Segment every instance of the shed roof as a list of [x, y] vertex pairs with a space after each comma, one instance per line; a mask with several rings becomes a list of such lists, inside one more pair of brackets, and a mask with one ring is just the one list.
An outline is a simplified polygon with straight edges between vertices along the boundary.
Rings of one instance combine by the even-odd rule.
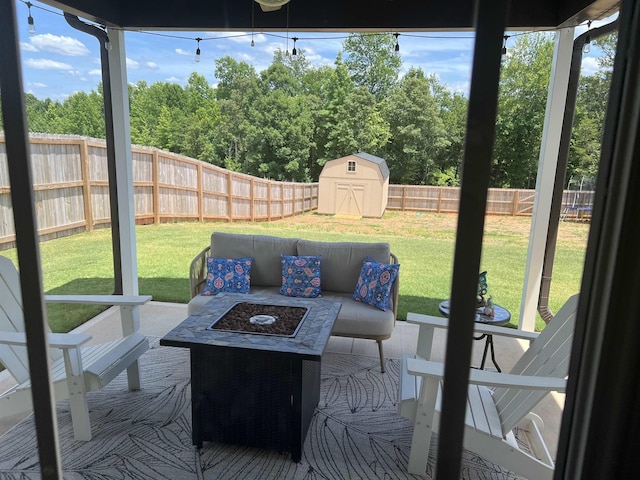
[[388, 166], [385, 159], [369, 154], [365, 152], [360, 152], [353, 155], [365, 160], [371, 162], [375, 164], [379, 167], [383, 179], [388, 178], [390, 173]]

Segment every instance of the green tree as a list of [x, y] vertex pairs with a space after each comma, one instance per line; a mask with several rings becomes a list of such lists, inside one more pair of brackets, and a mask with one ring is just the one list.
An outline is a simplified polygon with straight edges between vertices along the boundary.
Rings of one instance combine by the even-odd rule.
[[391, 140], [387, 147], [385, 156], [390, 170], [390, 179], [391, 183], [429, 184], [433, 176], [437, 174], [436, 161], [442, 153], [450, 144], [444, 124], [439, 115], [439, 107], [431, 91], [431, 84], [421, 69], [411, 69], [403, 78], [383, 104], [383, 114], [390, 126]]
[[456, 186], [460, 185], [460, 169], [464, 146], [464, 139], [466, 131], [466, 123], [468, 104], [466, 97], [459, 93], [450, 91], [438, 81], [434, 75], [430, 75], [426, 78], [429, 82], [432, 94], [438, 107], [438, 115], [443, 123], [446, 139], [444, 143], [446, 147], [439, 150], [434, 158], [435, 168], [430, 176], [429, 183], [433, 185]]
[[379, 112], [375, 99], [371, 93], [364, 87], [356, 87], [348, 72], [345, 64], [338, 58], [335, 68], [328, 77], [323, 94], [324, 104], [318, 117], [318, 136], [319, 166], [324, 165], [327, 161], [362, 151], [374, 154], [378, 154], [387, 142], [389, 137], [388, 125]]
[[245, 62], [239, 62], [229, 56], [216, 60], [215, 76], [219, 81], [216, 91], [216, 96], [220, 110], [220, 119], [215, 132], [215, 163], [235, 171], [248, 172], [247, 153], [250, 140], [256, 133], [255, 111], [254, 104], [261, 95], [258, 76], [253, 68]]
[[[158, 127], [162, 112], [165, 106], [174, 118], [179, 118], [178, 112], [184, 113], [188, 111], [188, 97], [183, 88], [179, 85], [166, 82], [156, 82], [149, 86], [144, 81], [140, 81], [131, 89], [130, 110], [131, 135], [133, 143], [163, 148], [166, 136], [164, 132], [160, 135], [165, 135], [164, 139], [160, 139]], [[175, 126], [182, 129], [183, 124]]]
[[553, 50], [553, 39], [547, 34], [530, 34], [517, 37], [504, 62], [501, 75], [494, 155], [491, 179], [491, 186], [501, 188], [534, 188], [536, 179], [541, 139], [545, 113]]
[[351, 35], [343, 42], [344, 62], [356, 86], [365, 86], [378, 102], [387, 97], [397, 81], [402, 63], [400, 56], [395, 53], [394, 49], [396, 42], [394, 35], [377, 33], [373, 34], [365, 33], [356, 33]]
[[80, 92], [75, 93], [66, 99], [62, 104], [56, 117], [51, 119], [53, 123], [49, 125], [52, 133], [56, 133], [73, 134], [97, 138], [105, 138], [105, 130], [104, 109], [102, 95], [94, 91], [90, 93]]

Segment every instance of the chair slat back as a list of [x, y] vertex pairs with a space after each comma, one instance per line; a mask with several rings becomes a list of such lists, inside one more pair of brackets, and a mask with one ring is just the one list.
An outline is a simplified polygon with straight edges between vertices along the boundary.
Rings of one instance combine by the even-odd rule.
[[[573, 295], [566, 302], [514, 366], [510, 373], [522, 375], [563, 378], [567, 376], [579, 295]], [[502, 424], [503, 434], [511, 431], [521, 419], [549, 393], [545, 391], [525, 390], [510, 388], [497, 388], [494, 393], [494, 399]]]
[[[25, 332], [25, 325], [19, 274], [12, 262], [7, 258], [0, 255], [0, 332]], [[29, 379], [29, 368], [27, 351], [26, 347], [0, 344], [0, 360], [17, 382], [21, 383]], [[55, 359], [61, 355], [58, 349], [51, 349], [51, 358]]]

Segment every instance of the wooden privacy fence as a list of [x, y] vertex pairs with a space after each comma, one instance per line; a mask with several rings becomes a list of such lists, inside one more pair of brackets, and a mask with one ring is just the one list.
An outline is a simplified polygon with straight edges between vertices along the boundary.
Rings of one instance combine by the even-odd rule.
[[[387, 209], [391, 210], [412, 211], [423, 211], [443, 213], [458, 213], [460, 191], [458, 187], [420, 186], [390, 185], [388, 198]], [[502, 189], [490, 188], [488, 192], [486, 214], [521, 216], [532, 216], [535, 196], [535, 190], [525, 189]], [[563, 194], [562, 207], [562, 219], [573, 218], [587, 219], [590, 215], [595, 193], [591, 191], [583, 191], [565, 190]]]
[[[229, 171], [210, 164], [153, 148], [133, 146], [133, 164], [135, 216], [137, 223], [157, 223], [173, 221], [267, 221], [295, 215], [317, 208], [318, 183], [278, 182]], [[36, 211], [41, 239], [45, 240], [105, 226], [110, 223], [110, 211], [106, 146], [104, 141], [72, 136], [31, 136], [30, 141]], [[15, 244], [15, 234], [4, 137], [0, 135], [0, 247], [9, 248]]]
[[[279, 219], [317, 209], [319, 192], [318, 183], [277, 182], [234, 172], [203, 162], [153, 148], [132, 146], [135, 214], [136, 222], [142, 224], [175, 221], [267, 221]], [[74, 136], [51, 136], [31, 135], [30, 142], [37, 218], [41, 239], [45, 240], [109, 225], [110, 215], [106, 146], [104, 141]], [[388, 210], [458, 213], [459, 187], [389, 185]], [[531, 216], [533, 209], [535, 191], [522, 189], [490, 189], [488, 193], [487, 214]], [[15, 235], [4, 137], [0, 134], [0, 249], [14, 246]], [[586, 219], [590, 216], [594, 191], [564, 191], [562, 217]]]

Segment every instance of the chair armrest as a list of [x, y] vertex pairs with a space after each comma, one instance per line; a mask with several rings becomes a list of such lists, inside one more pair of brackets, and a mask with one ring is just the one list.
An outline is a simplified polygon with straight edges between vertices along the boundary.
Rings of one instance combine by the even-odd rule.
[[204, 287], [206, 280], [207, 271], [206, 262], [206, 258], [210, 251], [211, 246], [208, 246], [200, 252], [191, 262], [189, 274], [191, 299], [201, 293]]
[[[64, 349], [76, 348], [89, 341], [93, 336], [86, 334], [73, 334], [49, 333], [47, 339], [48, 337], [49, 346], [52, 347]], [[0, 332], [0, 343], [8, 345], [23, 346], [27, 346], [26, 334], [21, 332]]]
[[150, 301], [153, 298], [149, 295], [136, 296], [128, 295], [45, 295], [44, 297], [46, 302], [51, 303], [87, 304], [127, 306], [143, 305]]
[[[566, 388], [566, 380], [563, 378], [530, 376], [501, 373], [475, 369], [471, 369], [468, 383], [493, 387], [508, 387], [529, 390], [546, 390], [551, 391], [564, 392]], [[407, 369], [409, 373], [424, 377], [429, 377], [444, 378], [444, 364], [439, 362], [432, 362], [414, 358], [409, 358], [407, 361]]]
[[[539, 336], [539, 332], [532, 332], [500, 326], [487, 325], [480, 323], [475, 323], [474, 330], [476, 334], [489, 334], [532, 341]], [[446, 318], [414, 313], [409, 311], [406, 322], [434, 328], [439, 328], [448, 329], [448, 319]]]

